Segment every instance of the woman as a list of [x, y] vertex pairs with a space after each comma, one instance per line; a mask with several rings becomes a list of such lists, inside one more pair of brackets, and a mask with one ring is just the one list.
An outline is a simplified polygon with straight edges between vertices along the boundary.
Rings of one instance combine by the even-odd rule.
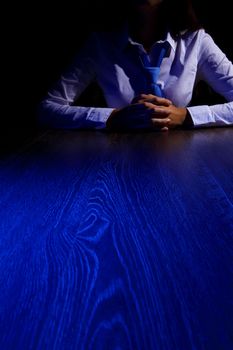
[[[159, 130], [166, 130], [183, 126], [193, 127], [233, 125], [233, 65], [216, 45], [210, 35], [205, 32], [199, 25], [189, 0], [136, 0], [129, 8], [127, 20], [117, 31], [93, 33], [77, 56], [72, 66], [64, 74], [40, 105], [39, 112], [40, 121], [51, 127], [71, 128], [120, 129], [149, 128]], [[204, 80], [212, 88], [226, 99], [226, 103], [210, 106], [189, 106], [195, 86], [200, 80]], [[74, 102], [95, 78], [102, 90], [107, 104], [107, 108], [74, 106]]]

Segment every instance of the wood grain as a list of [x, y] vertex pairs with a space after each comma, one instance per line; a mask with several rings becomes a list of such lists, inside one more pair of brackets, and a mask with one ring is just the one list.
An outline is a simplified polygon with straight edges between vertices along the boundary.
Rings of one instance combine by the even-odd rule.
[[32, 143], [0, 162], [0, 209], [1, 213], [0, 230], [0, 349], [66, 349], [199, 350], [233, 350], [233, 131], [231, 127], [211, 130], [179, 131], [160, 133], [106, 134], [99, 132], [50, 131], [38, 138]]

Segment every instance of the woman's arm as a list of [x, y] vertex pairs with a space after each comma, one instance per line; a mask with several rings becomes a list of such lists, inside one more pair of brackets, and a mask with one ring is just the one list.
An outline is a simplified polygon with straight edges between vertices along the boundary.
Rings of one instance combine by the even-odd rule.
[[91, 107], [73, 106], [74, 102], [95, 78], [95, 64], [94, 66], [95, 51], [94, 38], [89, 38], [83, 48], [80, 50], [73, 63], [65, 73], [61, 77], [52, 89], [51, 88], [44, 100], [39, 104], [38, 111], [38, 119], [40, 124], [50, 127], [57, 128], [89, 128], [98, 129], [105, 128], [107, 119], [114, 109], [110, 108], [101, 108]]
[[194, 127], [233, 125], [233, 65], [226, 56], [214, 42], [210, 35], [203, 31], [203, 35], [200, 39], [200, 47], [198, 61], [198, 75], [218, 93], [226, 99], [226, 103], [209, 106], [206, 105], [200, 106], [187, 107], [193, 121]]

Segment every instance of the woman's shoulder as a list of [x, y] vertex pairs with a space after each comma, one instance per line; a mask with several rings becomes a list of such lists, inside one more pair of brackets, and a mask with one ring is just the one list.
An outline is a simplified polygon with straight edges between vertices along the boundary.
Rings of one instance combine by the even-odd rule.
[[191, 47], [195, 48], [197, 51], [212, 51], [217, 49], [218, 48], [213, 38], [210, 33], [209, 33], [203, 28], [202, 28], [195, 31], [185, 31], [181, 33], [178, 40], [179, 40], [183, 41], [184, 45], [186, 48]]
[[213, 41], [213, 39], [211, 35], [207, 32], [206, 31], [204, 28], [201, 28], [194, 31], [185, 30], [181, 32], [179, 37], [183, 40], [189, 42], [193, 41], [202, 42], [203, 40], [207, 40]]
[[202, 28], [190, 34], [190, 38], [194, 38], [192, 39], [196, 41], [196, 48], [198, 57], [199, 65], [203, 62], [209, 62], [209, 64], [212, 64], [216, 66], [220, 64], [220, 62], [224, 59], [226, 55], [225, 54], [215, 41], [214, 37], [208, 32], [204, 29]]

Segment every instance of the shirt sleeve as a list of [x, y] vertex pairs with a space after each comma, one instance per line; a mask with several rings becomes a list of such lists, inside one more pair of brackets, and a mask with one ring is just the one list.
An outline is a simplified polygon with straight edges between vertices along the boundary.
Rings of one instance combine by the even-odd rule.
[[73, 106], [74, 102], [95, 78], [95, 67], [94, 63], [95, 51], [95, 46], [94, 37], [92, 36], [87, 41], [83, 47], [78, 53], [70, 66], [50, 90], [45, 98], [38, 106], [38, 122], [43, 125], [48, 127], [63, 128], [86, 128], [101, 129], [106, 127], [106, 122], [113, 109], [111, 108], [86, 107], [78, 106]]
[[218, 93], [226, 99], [226, 103], [209, 106], [208, 105], [188, 107], [188, 109], [193, 121], [194, 127], [233, 125], [233, 65], [232, 63], [214, 42], [210, 35], [203, 31], [201, 31], [202, 35], [200, 42], [200, 48], [198, 60], [198, 73], [199, 77], [212, 87], [214, 91]]

